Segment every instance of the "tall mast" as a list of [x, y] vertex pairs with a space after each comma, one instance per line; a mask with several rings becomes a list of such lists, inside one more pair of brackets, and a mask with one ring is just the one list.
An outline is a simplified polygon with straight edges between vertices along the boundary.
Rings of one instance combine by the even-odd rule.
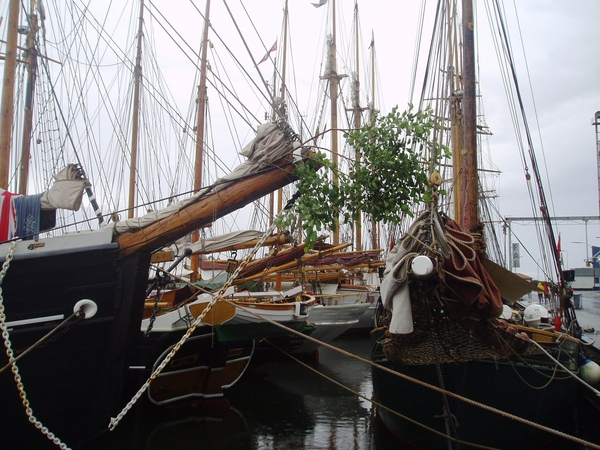
[[[352, 89], [353, 95], [353, 125], [356, 130], [360, 129], [361, 125], [361, 119], [362, 109], [360, 106], [360, 71], [359, 48], [359, 33], [358, 10], [358, 4], [355, 0], [355, 63], [355, 72]], [[362, 215], [359, 211], [359, 217], [355, 224], [355, 243], [357, 252], [362, 250]], [[361, 153], [357, 150], [355, 156], [357, 162], [359, 162], [361, 158]]]
[[142, 49], [143, 29], [143, 20], [144, 0], [140, 0], [139, 22], [137, 39], [136, 62], [134, 76], [134, 88], [133, 107], [132, 126], [131, 149], [129, 188], [129, 195], [128, 218], [134, 218], [136, 183], [136, 179], [138, 152], [138, 139], [139, 117], [139, 102], [141, 75], [142, 71], [141, 62]]
[[594, 116], [594, 119], [592, 123], [595, 127], [596, 137], [596, 144], [597, 160], [598, 182], [598, 191], [599, 209], [600, 207], [600, 127], [600, 111], [597, 111]]
[[[198, 91], [198, 106], [196, 130], [196, 148], [194, 178], [194, 192], [198, 192], [202, 186], [203, 158], [205, 116], [207, 93], [206, 78], [208, 38], [210, 7], [210, 0], [207, 0], [205, 10], [205, 18], [203, 34], [200, 73], [200, 81]], [[198, 280], [199, 259], [198, 255], [191, 256], [191, 268], [190, 281], [194, 282]], [[195, 230], [192, 234], [192, 242], [198, 241], [199, 237], [199, 231]]]
[[461, 227], [463, 231], [469, 233], [479, 226], [478, 205], [478, 174], [476, 121], [475, 74], [474, 39], [474, 25], [473, 6], [471, 0], [462, 0], [463, 10], [463, 61], [464, 81], [463, 114], [464, 131], [463, 138], [463, 189], [466, 189], [466, 201], [463, 206], [460, 222]]
[[[374, 125], [375, 119], [375, 112], [376, 108], [375, 101], [375, 52], [374, 35], [372, 31], [372, 40], [370, 45], [371, 53], [371, 93], [370, 118], [369, 118], [371, 125]], [[371, 227], [372, 249], [380, 249], [379, 234], [379, 224], [373, 219], [371, 219]]]
[[[335, 0], [332, 0], [332, 34], [329, 43], [329, 69], [327, 74], [324, 78], [329, 78], [330, 95], [331, 131], [331, 142], [332, 162], [337, 168], [339, 159], [338, 150], [338, 127], [337, 106], [339, 86], [339, 77], [337, 73], [336, 62], [336, 5]], [[333, 246], [339, 245], [339, 217], [335, 221], [335, 231], [333, 234]], [[332, 174], [333, 181], [336, 186], [339, 182], [337, 174], [334, 170]]]
[[[285, 0], [284, 19], [284, 34], [283, 39], [282, 64], [280, 94], [280, 101], [281, 99], [280, 107], [277, 112], [277, 115], [284, 118], [287, 118], [287, 109], [285, 106], [286, 82], [287, 49], [287, 38], [289, 18], [288, 4], [288, 0]], [[279, 189], [277, 199], [277, 212], [280, 213], [283, 208], [283, 195], [282, 189]]]
[[11, 140], [14, 106], [14, 83], [16, 71], [18, 30], [19, 10], [20, 5], [18, 0], [11, 0], [9, 5], [8, 31], [2, 95], [2, 113], [0, 119], [0, 188], [8, 189], [8, 183], [10, 163], [10, 154]]
[[27, 79], [25, 103], [25, 112], [23, 134], [22, 133], [21, 159], [19, 167], [19, 185], [18, 194], [27, 195], [27, 190], [29, 167], [33, 114], [33, 100], [37, 68], [37, 58], [36, 39], [38, 28], [37, 15], [33, 14], [35, 10], [35, 0], [32, 0], [30, 6], [31, 13], [28, 20], [27, 51]]

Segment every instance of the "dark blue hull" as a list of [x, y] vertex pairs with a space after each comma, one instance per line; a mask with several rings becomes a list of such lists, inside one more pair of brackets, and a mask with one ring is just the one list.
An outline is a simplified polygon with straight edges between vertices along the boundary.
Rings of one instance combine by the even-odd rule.
[[[123, 260], [117, 260], [118, 250], [115, 243], [64, 251], [17, 255], [11, 263], [1, 287], [10, 341], [16, 356], [52, 330], [64, 319], [72, 315], [75, 302], [84, 299], [92, 300], [99, 308], [94, 317], [69, 326], [53, 340], [27, 354], [17, 362], [24, 389], [35, 417], [54, 434], [72, 448], [80, 446], [107, 428], [111, 417], [117, 414], [124, 404], [123, 391], [128, 368], [128, 363], [140, 325], [144, 298], [148, 280], [149, 254], [139, 253]], [[23, 448], [32, 449], [57, 448], [28, 421], [10, 368], [0, 373], [0, 390], [2, 401], [0, 412], [0, 432], [3, 448], [18, 449]], [[7, 364], [6, 352], [2, 352], [0, 367]]]
[[[571, 378], [565, 379], [559, 374], [554, 375], [554, 367], [532, 367], [514, 363], [481, 360], [465, 363], [440, 365], [446, 390], [545, 426], [571, 434], [577, 434], [577, 382]], [[447, 426], [443, 418], [444, 406], [442, 394], [379, 369], [373, 368], [373, 387], [375, 400], [386, 407], [439, 432], [440, 436], [382, 408], [377, 409], [378, 415], [387, 428], [403, 440], [414, 445], [429, 449], [442, 448], [459, 448], [455, 442], [449, 447], [446, 437]], [[574, 448], [570, 442], [526, 424], [447, 396], [450, 413], [456, 418], [455, 436], [463, 441], [498, 448]], [[436, 365], [400, 365], [389, 361], [376, 347], [373, 354], [373, 361], [383, 366], [413, 378], [440, 387]]]

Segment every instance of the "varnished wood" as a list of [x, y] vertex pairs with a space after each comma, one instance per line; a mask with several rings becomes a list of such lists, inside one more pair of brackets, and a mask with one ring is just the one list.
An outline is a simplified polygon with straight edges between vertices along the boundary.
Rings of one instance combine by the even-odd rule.
[[119, 260], [140, 251], [152, 251], [162, 247], [174, 241], [182, 236], [248, 204], [272, 191], [288, 184], [296, 179], [292, 174], [294, 166], [291, 162], [250, 176], [229, 184], [217, 192], [209, 194], [168, 217], [138, 230], [117, 236], [115, 240], [119, 245]]
[[[202, 320], [202, 323], [210, 325], [219, 325], [229, 320], [235, 316], [236, 310], [235, 306], [223, 301], [217, 301], [211, 308]], [[199, 317], [209, 304], [209, 301], [204, 303], [197, 303], [188, 305], [191, 312], [195, 319]]]

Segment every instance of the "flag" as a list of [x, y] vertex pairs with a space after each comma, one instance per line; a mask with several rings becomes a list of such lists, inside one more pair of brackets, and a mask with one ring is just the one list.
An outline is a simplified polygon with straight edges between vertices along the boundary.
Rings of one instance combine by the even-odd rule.
[[318, 8], [326, 4], [327, 2], [327, 0], [319, 0], [319, 3], [312, 3], [312, 5], [316, 8]]
[[559, 255], [561, 251], [561, 237], [560, 233], [559, 233], [557, 245], [557, 248]]
[[275, 42], [268, 52], [265, 55], [261, 60], [261, 61], [256, 64], [258, 65], [267, 60], [268, 59], [270, 54], [277, 49], [277, 41], [275, 41]]

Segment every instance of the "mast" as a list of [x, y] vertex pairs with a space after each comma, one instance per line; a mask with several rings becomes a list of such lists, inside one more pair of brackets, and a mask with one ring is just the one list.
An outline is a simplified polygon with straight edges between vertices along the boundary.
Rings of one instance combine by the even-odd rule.
[[[371, 101], [370, 110], [371, 108], [370, 119], [371, 125], [374, 125], [375, 117], [375, 51], [374, 34], [372, 31], [372, 39], [370, 47], [371, 51], [371, 85], [372, 89], [371, 96]], [[371, 219], [371, 227], [372, 249], [378, 249], [380, 248], [378, 224], [374, 219]]]
[[[287, 36], [289, 20], [288, 0], [285, 0], [284, 13], [284, 34], [283, 39], [282, 64], [280, 94], [280, 103], [274, 105], [276, 117], [281, 118], [287, 118], [287, 110], [285, 104], [286, 80], [287, 50]], [[277, 211], [279, 215], [283, 209], [283, 189], [281, 188], [277, 190]], [[282, 290], [282, 275], [279, 271], [276, 276], [275, 285], [276, 290]], [[281, 245], [277, 245], [278, 250], [281, 249]], [[282, 230], [277, 230], [281, 233]]]
[[[332, 0], [332, 33], [331, 37], [328, 41], [329, 51], [328, 59], [329, 65], [325, 78], [329, 80], [330, 109], [331, 131], [331, 142], [332, 162], [337, 168], [339, 159], [338, 148], [338, 127], [337, 106], [339, 86], [339, 77], [337, 73], [336, 62], [336, 5], [335, 0]], [[335, 230], [333, 234], [333, 246], [339, 245], [339, 217], [335, 221]], [[337, 185], [339, 182], [336, 171], [332, 171], [332, 175], [333, 183]]]
[[[204, 137], [205, 113], [206, 108], [207, 92], [206, 80], [207, 60], [208, 36], [210, 8], [210, 0], [207, 0], [205, 10], [205, 18], [203, 34], [200, 74], [200, 81], [198, 89], [198, 98], [197, 102], [198, 106], [196, 130], [196, 146], [194, 178], [194, 192], [198, 192], [202, 186], [203, 159]], [[191, 260], [191, 268], [190, 281], [194, 282], [198, 280], [199, 259], [198, 255], [192, 255]], [[199, 237], [199, 232], [197, 228], [192, 234], [192, 243], [198, 241]]]
[[23, 134], [22, 133], [21, 159], [19, 169], [19, 185], [18, 194], [27, 195], [27, 190], [29, 167], [33, 114], [33, 98], [35, 90], [35, 83], [37, 71], [37, 59], [36, 38], [38, 29], [37, 15], [33, 14], [35, 10], [35, 0], [31, 0], [30, 9], [31, 13], [28, 18], [27, 53], [27, 78], [25, 102], [25, 112]]
[[[360, 106], [360, 79], [359, 42], [358, 4], [356, 0], [355, 5], [355, 62], [356, 64], [354, 81], [352, 86], [353, 96], [353, 125], [356, 130], [360, 129], [361, 125], [361, 119], [362, 109]], [[359, 217], [355, 224], [355, 238], [356, 250], [361, 251], [362, 249], [362, 215], [359, 211]], [[357, 163], [361, 158], [361, 154], [357, 149], [355, 156]]]
[[600, 122], [600, 111], [597, 111], [594, 116], [592, 123], [595, 127], [596, 139], [597, 165], [598, 177], [598, 189], [599, 209], [600, 207], [600, 128], [599, 130]]
[[8, 32], [2, 95], [2, 113], [0, 119], [0, 188], [8, 189], [8, 183], [10, 163], [10, 152], [14, 106], [14, 84], [16, 71], [17, 53], [18, 28], [19, 12], [19, 0], [11, 0], [9, 4]]
[[463, 122], [464, 126], [463, 143], [463, 161], [462, 169], [463, 187], [466, 191], [466, 201], [462, 207], [462, 211], [459, 222], [463, 231], [469, 233], [479, 227], [478, 202], [478, 174], [476, 120], [475, 76], [474, 25], [473, 6], [471, 0], [462, 0], [463, 12], [462, 24], [463, 32], [463, 60], [464, 82], [463, 107]]
[[[282, 63], [280, 94], [281, 103], [279, 108], [276, 107], [278, 116], [285, 118], [287, 118], [287, 110], [285, 106], [286, 80], [287, 51], [287, 38], [289, 18], [288, 4], [288, 0], [285, 0], [284, 15], [284, 35], [283, 40]], [[282, 189], [279, 188], [277, 198], [277, 212], [281, 213], [283, 206], [283, 194]]]
[[140, 0], [139, 23], [137, 38], [136, 63], [135, 62], [134, 83], [133, 112], [132, 121], [131, 155], [130, 166], [129, 191], [129, 195], [128, 218], [134, 218], [136, 185], [136, 178], [138, 151], [138, 138], [139, 116], [139, 102], [141, 74], [142, 71], [141, 62], [143, 31], [143, 20], [144, 0]]

